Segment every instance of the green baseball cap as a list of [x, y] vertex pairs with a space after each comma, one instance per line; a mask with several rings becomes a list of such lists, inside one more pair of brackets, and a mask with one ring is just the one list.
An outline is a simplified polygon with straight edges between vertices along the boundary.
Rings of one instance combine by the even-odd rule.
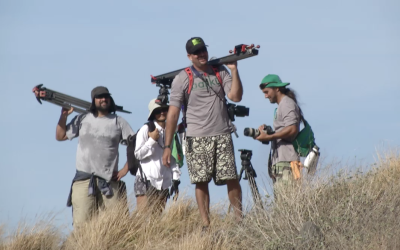
[[284, 87], [290, 84], [291, 83], [286, 83], [282, 82], [279, 76], [274, 74], [269, 74], [263, 78], [261, 83], [260, 85], [260, 89], [263, 89], [267, 87], [269, 88], [274, 87]]

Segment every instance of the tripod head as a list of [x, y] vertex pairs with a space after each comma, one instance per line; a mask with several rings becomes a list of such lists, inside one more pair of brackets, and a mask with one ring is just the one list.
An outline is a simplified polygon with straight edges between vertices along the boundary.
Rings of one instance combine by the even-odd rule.
[[242, 167], [241, 172], [240, 170], [240, 175], [239, 182], [242, 176], [244, 170], [245, 174], [245, 175], [243, 179], [246, 180], [248, 179], [248, 175], [250, 175], [254, 178], [258, 176], [257, 175], [251, 163], [252, 152], [251, 150], [243, 149], [241, 149], [237, 150], [241, 152], [240, 157], [242, 161], [241, 163]]
[[245, 161], [250, 161], [252, 156], [252, 151], [250, 150], [244, 149], [240, 149], [237, 151], [241, 152], [241, 155], [240, 155], [242, 162]]
[[165, 82], [159, 82], [155, 85], [158, 87], [160, 87], [159, 91], [159, 95], [157, 96], [156, 103], [157, 103], [161, 105], [168, 105], [169, 100], [168, 95], [170, 94], [168, 90], [169, 89], [171, 88], [171, 83]]
[[258, 204], [260, 208], [263, 208], [263, 203], [257, 186], [255, 178], [257, 177], [257, 175], [250, 161], [252, 156], [252, 152], [251, 150], [243, 149], [238, 149], [241, 153], [240, 157], [242, 161], [242, 167], [240, 171], [239, 181], [241, 180], [243, 172], [245, 172], [244, 180], [248, 180], [249, 186], [250, 184], [251, 191], [253, 198], [254, 204]]

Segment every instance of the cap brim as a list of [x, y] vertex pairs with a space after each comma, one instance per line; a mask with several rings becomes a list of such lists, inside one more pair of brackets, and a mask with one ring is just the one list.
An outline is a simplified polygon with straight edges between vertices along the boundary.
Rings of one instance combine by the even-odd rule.
[[155, 108], [149, 112], [148, 119], [149, 120], [155, 110], [163, 108], [168, 108], [169, 110], [169, 105], [162, 105], [162, 106]]
[[204, 45], [201, 44], [193, 46], [189, 52], [188, 53], [192, 54], [198, 50], [204, 48], [204, 47], [208, 47], [208, 45]]
[[279, 87], [284, 87], [290, 84], [291, 83], [271, 83], [267, 84], [264, 88]]
[[111, 97], [111, 93], [107, 92], [98, 92], [100, 93], [95, 93], [92, 98], [93, 99], [101, 95], [107, 94], [108, 95]]

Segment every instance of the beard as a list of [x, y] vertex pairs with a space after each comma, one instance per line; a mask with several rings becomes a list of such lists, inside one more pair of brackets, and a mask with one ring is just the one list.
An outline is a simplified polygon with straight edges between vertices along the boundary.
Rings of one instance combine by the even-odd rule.
[[273, 103], [277, 103], [277, 98], [275, 97], [271, 98], [269, 98], [270, 102], [270, 103], [275, 104]]
[[101, 103], [101, 104], [97, 106], [96, 104], [96, 109], [101, 112], [105, 112], [109, 110], [110, 106], [110, 103], [106, 103], [106, 104], [105, 106], [101, 105], [105, 102]]
[[205, 65], [207, 65], [208, 61], [208, 57], [202, 57], [200, 59], [205, 60], [202, 62], [200, 62], [199, 58], [196, 60], [191, 62], [194, 64], [194, 65], [200, 68], [204, 66]]

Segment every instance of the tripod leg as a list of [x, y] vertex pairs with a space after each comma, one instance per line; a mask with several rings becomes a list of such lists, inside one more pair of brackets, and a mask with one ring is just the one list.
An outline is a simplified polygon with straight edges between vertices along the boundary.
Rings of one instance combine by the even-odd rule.
[[61, 97], [62, 99], [70, 101], [70, 102], [83, 107], [90, 106], [91, 104], [92, 103], [87, 101], [68, 95], [64, 94], [60, 92], [47, 88], [46, 88], [47, 90], [52, 92], [57, 96]]
[[259, 206], [263, 209], [261, 197], [255, 180], [253, 176], [251, 175], [249, 175], [248, 179], [252, 194], [253, 198], [253, 200], [254, 204]]
[[87, 111], [76, 107], [74, 107], [67, 103], [59, 102], [61, 101], [51, 100], [46, 100], [46, 101], [59, 106], [69, 109], [72, 107], [73, 107], [75, 112], [82, 114], [83, 113], [87, 113]]

